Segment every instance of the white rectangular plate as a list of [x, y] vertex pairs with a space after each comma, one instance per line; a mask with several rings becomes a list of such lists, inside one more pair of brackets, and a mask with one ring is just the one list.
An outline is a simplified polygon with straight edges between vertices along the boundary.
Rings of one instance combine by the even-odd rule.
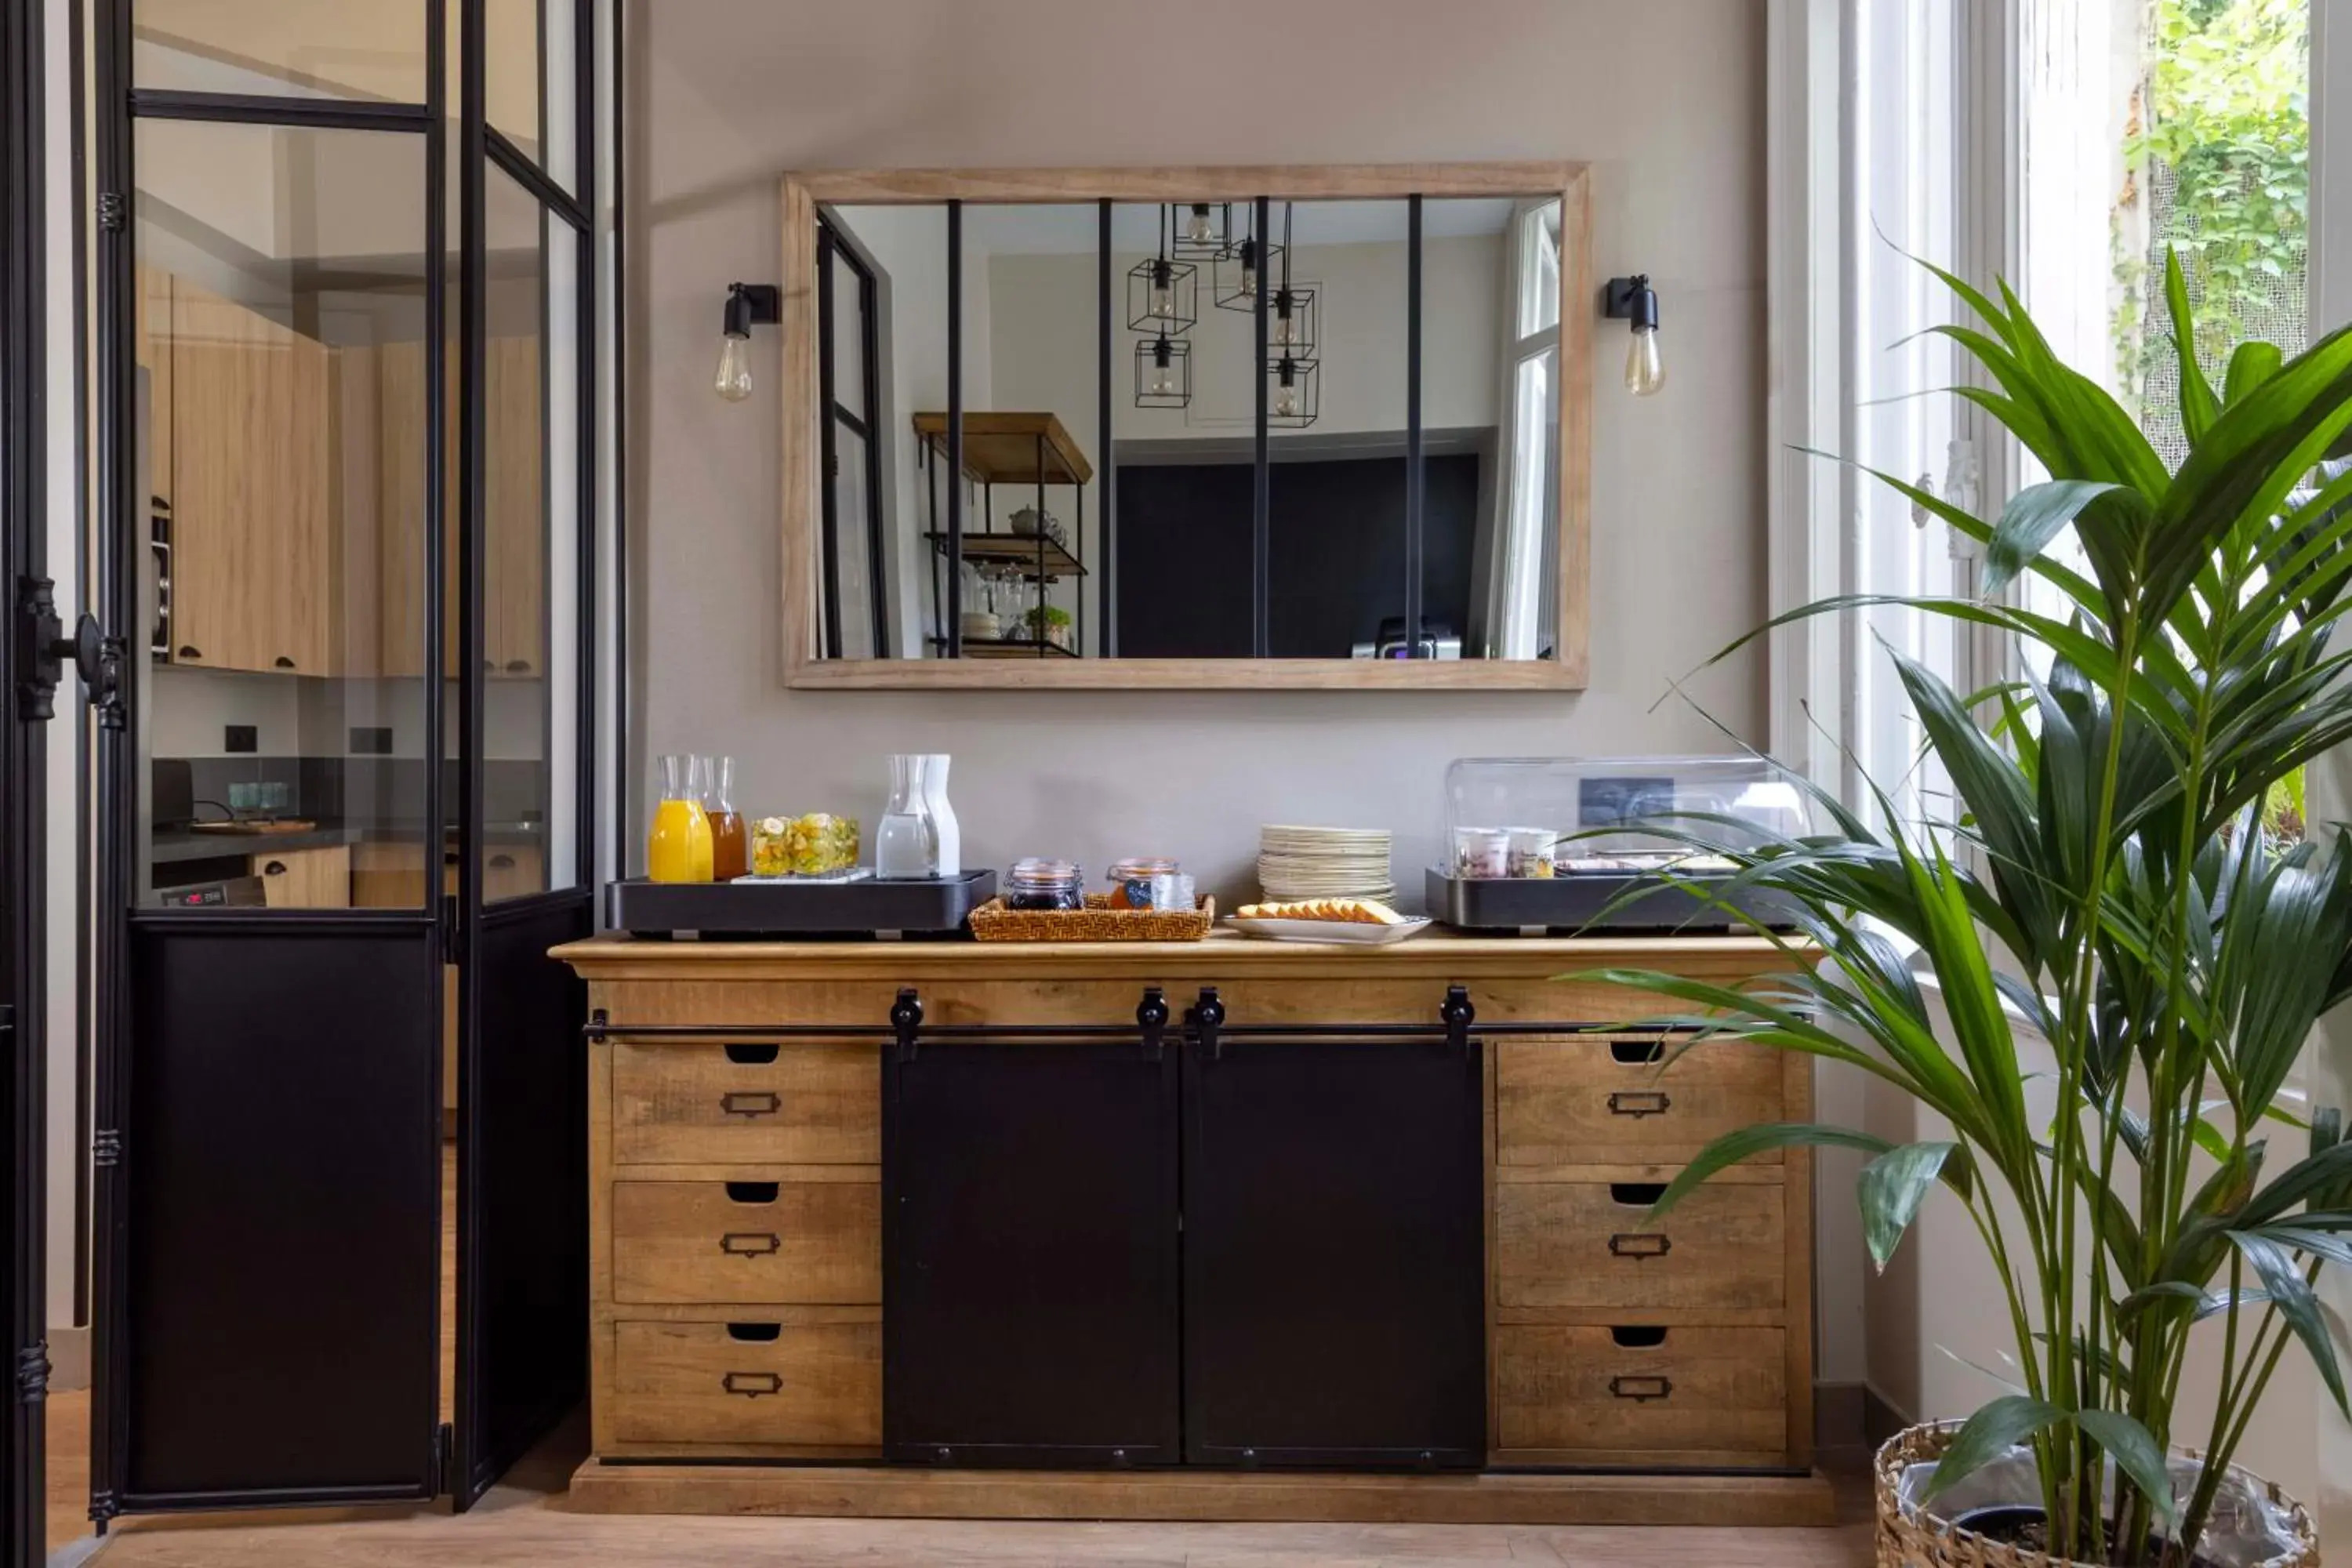
[[1250, 936], [1282, 941], [1375, 946], [1392, 944], [1417, 936], [1434, 922], [1429, 918], [1417, 918], [1397, 925], [1284, 919], [1247, 919], [1234, 917], [1229, 923]]

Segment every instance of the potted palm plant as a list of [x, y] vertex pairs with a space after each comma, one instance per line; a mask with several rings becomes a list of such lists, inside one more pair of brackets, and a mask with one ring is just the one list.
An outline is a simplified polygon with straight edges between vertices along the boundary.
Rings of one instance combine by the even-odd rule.
[[[1902, 819], [1885, 795], [1865, 814], [1817, 793], [1829, 831], [1762, 842], [1697, 817], [1658, 826], [1737, 870], [1702, 892], [1738, 916], [1740, 895], [1766, 893], [1795, 920], [1786, 976], [1744, 992], [1644, 971], [1605, 973], [1678, 1009], [1662, 1022], [1706, 1036], [1727, 1033], [1845, 1064], [1904, 1089], [1950, 1127], [1948, 1137], [1896, 1146], [1856, 1129], [1760, 1125], [1715, 1142], [1663, 1194], [1660, 1214], [1724, 1167], [1777, 1147], [1825, 1143], [1866, 1151], [1859, 1194], [1868, 1249], [1882, 1268], [1937, 1185], [1975, 1222], [2014, 1331], [2016, 1386], [1963, 1420], [1901, 1433], [1878, 1458], [1879, 1563], [2316, 1563], [2316, 1544], [2304, 1511], [2232, 1464], [2250, 1421], [2290, 1354], [2346, 1406], [2345, 1372], [2314, 1281], [2326, 1266], [2352, 1263], [2352, 1145], [2334, 1108], [2303, 1111], [2284, 1088], [2316, 1020], [2352, 992], [2352, 854], [2275, 832], [2273, 802], [2298, 787], [2305, 764], [2352, 736], [2352, 690], [2335, 626], [2352, 608], [2352, 475], [2322, 461], [2352, 425], [2352, 332], [2336, 331], [2292, 359], [2262, 342], [2239, 348], [2217, 390], [2194, 360], [2187, 294], [2177, 262], [2167, 270], [2189, 454], [2172, 472], [2115, 399], [2061, 361], [2005, 286], [1996, 300], [1939, 272], [1981, 324], [1942, 329], [1987, 371], [1991, 386], [1958, 390], [2012, 433], [2051, 475], [1984, 520], [1887, 474], [1875, 476], [1982, 546], [1981, 597], [1905, 603], [2000, 631], [2024, 647], [2018, 682], [1969, 697], [1890, 651], [1927, 742], [1962, 808], [1951, 821]], [[2179, 1420], [2193, 1328], [2221, 1342], [2210, 1424]], [[2029, 572], [2063, 596], [2063, 616], [2003, 603], [2001, 589]], [[2021, 1037], [2046, 1040], [2051, 1081], [2021, 1068]], [[2070, 528], [2087, 568], [2075, 571], [2046, 552]], [[1780, 621], [1888, 601], [1848, 597], [1805, 606]]]

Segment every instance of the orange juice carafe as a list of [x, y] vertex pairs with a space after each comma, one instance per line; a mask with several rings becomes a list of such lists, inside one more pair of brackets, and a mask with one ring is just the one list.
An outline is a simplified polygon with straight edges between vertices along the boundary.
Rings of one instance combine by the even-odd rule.
[[662, 785], [648, 840], [648, 877], [656, 882], [711, 882], [714, 876], [714, 843], [710, 822], [703, 800], [703, 759], [674, 754], [661, 757]]
[[731, 757], [712, 758], [704, 780], [708, 788], [704, 802], [712, 837], [714, 880], [725, 882], [749, 874], [749, 847], [743, 820], [732, 804], [734, 763]]

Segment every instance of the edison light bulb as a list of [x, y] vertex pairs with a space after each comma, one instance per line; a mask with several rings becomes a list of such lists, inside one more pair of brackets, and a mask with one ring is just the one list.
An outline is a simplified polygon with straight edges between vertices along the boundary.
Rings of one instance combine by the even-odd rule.
[[1627, 390], [1635, 396], [1649, 396], [1658, 392], [1664, 384], [1664, 374], [1655, 327], [1637, 327], [1632, 331], [1623, 380]]
[[1254, 240], [1244, 240], [1239, 249], [1240, 275], [1239, 291], [1242, 297], [1255, 299], [1258, 290], [1256, 262], [1257, 248]]
[[1214, 237], [1209, 206], [1204, 204], [1195, 204], [1192, 207], [1185, 237], [1190, 244], [1205, 245], [1213, 243]]
[[1286, 289], [1277, 293], [1276, 320], [1271, 323], [1269, 342], [1276, 347], [1294, 347], [1299, 341], [1298, 328], [1293, 314], [1293, 297]]
[[1273, 402], [1272, 414], [1281, 417], [1298, 417], [1301, 412], [1301, 396], [1292, 369], [1286, 362], [1279, 372], [1279, 381]]
[[1155, 347], [1152, 369], [1147, 388], [1149, 395], [1170, 397], [1180, 395], [1181, 390], [1172, 362], [1171, 350], [1163, 338]]
[[1155, 261], [1152, 268], [1150, 288], [1147, 309], [1150, 317], [1157, 319], [1172, 319], [1175, 313], [1172, 293], [1172, 269], [1166, 261]]
[[751, 396], [752, 384], [748, 350], [748, 338], [729, 333], [722, 335], [722, 345], [713, 385], [719, 395], [730, 402], [740, 402]]

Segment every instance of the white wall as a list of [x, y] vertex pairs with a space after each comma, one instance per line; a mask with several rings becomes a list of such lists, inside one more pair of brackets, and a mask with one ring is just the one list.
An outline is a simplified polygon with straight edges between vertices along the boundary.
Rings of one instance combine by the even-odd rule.
[[[1197, 1], [1176, 11], [1062, 0], [882, 0], [855, 7], [801, 0], [668, 0], [644, 14], [631, 111], [647, 149], [632, 174], [632, 328], [646, 363], [633, 390], [635, 769], [665, 750], [725, 751], [739, 755], [745, 810], [878, 812], [889, 751], [950, 751], [969, 862], [1002, 865], [1024, 853], [1066, 853], [1091, 868], [1143, 847], [1180, 855], [1224, 896], [1249, 889], [1257, 825], [1300, 819], [1391, 826], [1404, 885], [1436, 851], [1443, 768], [1455, 755], [1654, 753], [1721, 749], [1719, 734], [1664, 695], [1673, 681], [1763, 616], [1763, 8], [1747, 0], [1663, 0], [1644, 13], [1643, 31], [1676, 47], [1625, 56], [1622, 8], [1595, 0], [1470, 0], [1439, 8], [1397, 0]], [[1630, 401], [1617, 384], [1622, 334], [1601, 331], [1595, 367], [1591, 688], [1580, 695], [1323, 693], [819, 693], [782, 689], [779, 640], [777, 420], [772, 395], [727, 405], [709, 387], [726, 283], [774, 277], [782, 245], [776, 180], [785, 169], [814, 166], [1396, 161], [1514, 158], [1589, 159], [1596, 170], [1595, 275], [1649, 270], [1663, 291], [1674, 380], [1657, 399]], [[1745, 656], [1697, 679], [1691, 689], [1738, 734], [1762, 739], [1761, 665]], [[1138, 63], [1203, 86], [1200, 106], [1166, 115], [1139, 111]], [[761, 387], [775, 385], [775, 335], [754, 336]]]

